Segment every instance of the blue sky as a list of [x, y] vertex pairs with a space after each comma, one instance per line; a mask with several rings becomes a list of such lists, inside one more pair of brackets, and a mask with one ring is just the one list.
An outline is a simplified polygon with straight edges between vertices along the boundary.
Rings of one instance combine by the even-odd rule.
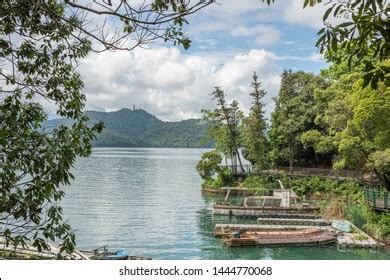
[[290, 0], [278, 1], [270, 7], [258, 0], [245, 0], [241, 1], [219, 0], [220, 5], [214, 5], [211, 9], [207, 8], [199, 13], [190, 17], [191, 23], [188, 27], [188, 32], [193, 40], [192, 48], [188, 52], [193, 53], [208, 51], [216, 53], [221, 52], [245, 52], [252, 49], [264, 49], [271, 52], [284, 59], [279, 65], [284, 68], [289, 68], [308, 71], [317, 73], [326, 66], [317, 52], [315, 45], [317, 38], [316, 33], [322, 26], [322, 16], [325, 6], [310, 7], [303, 9], [303, 0]]
[[215, 105], [210, 96], [214, 86], [221, 86], [225, 91], [229, 100], [238, 99], [244, 112], [248, 112], [251, 102], [249, 96], [251, 76], [255, 70], [264, 88], [268, 93], [264, 99], [267, 117], [275, 107], [271, 99], [277, 95], [280, 84], [280, 75], [283, 69], [303, 70], [317, 73], [327, 66], [315, 46], [317, 31], [322, 27], [322, 16], [326, 7], [320, 6], [302, 9], [303, 0], [277, 0], [274, 5], [268, 6], [258, 0], [219, 0], [218, 4], [214, 4], [188, 18], [190, 24], [185, 28], [192, 41], [192, 47], [187, 51], [162, 42], [157, 42], [144, 49], [139, 48], [129, 52], [122, 51], [114, 52], [93, 53], [82, 61], [79, 68], [85, 82], [85, 92], [87, 99], [87, 109], [103, 111], [111, 111], [135, 106], [146, 110], [164, 120], [174, 121], [184, 119], [201, 117], [201, 108], [211, 108]]

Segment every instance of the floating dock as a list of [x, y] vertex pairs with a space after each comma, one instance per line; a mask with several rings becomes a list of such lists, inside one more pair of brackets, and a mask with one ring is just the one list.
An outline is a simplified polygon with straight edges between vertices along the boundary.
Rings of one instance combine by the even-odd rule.
[[319, 219], [322, 217], [319, 215], [313, 214], [309, 214], [289, 213], [259, 213], [255, 215], [248, 215], [240, 214], [236, 215], [236, 219], [237, 218], [245, 220], [256, 220], [260, 218], [269, 218], [288, 219]]
[[[301, 225], [291, 224], [291, 220], [282, 226], [282, 221], [278, 221], [279, 224], [215, 224], [214, 236], [224, 238], [224, 244], [228, 246], [265, 246], [278, 245], [282, 246], [305, 245], [320, 245], [332, 243], [336, 243], [339, 249], [348, 248], [358, 248], [377, 249], [383, 245], [376, 241], [352, 224], [353, 232], [342, 232], [330, 226], [332, 220], [316, 220], [320, 223], [309, 225]], [[274, 222], [270, 219], [267, 219], [269, 223]], [[328, 225], [320, 225], [323, 223]]]
[[271, 225], [289, 225], [310, 226], [331, 226], [332, 222], [331, 220], [323, 219], [306, 219], [278, 218], [258, 218], [257, 221], [258, 224]]
[[213, 208], [214, 214], [219, 215], [226, 215], [233, 216], [240, 215], [238, 216], [247, 215], [260, 215], [265, 213], [268, 214], [314, 214], [319, 212], [320, 208], [316, 206], [292, 207], [280, 207], [266, 206], [262, 207], [250, 206], [240, 206], [222, 205], [216, 204]]
[[344, 233], [339, 235], [337, 244], [339, 249], [350, 248], [358, 248], [373, 249], [377, 249], [384, 246], [382, 243], [376, 241], [367, 234], [360, 229], [358, 227], [351, 223], [352, 229], [353, 227], [353, 232], [349, 233]]
[[[285, 189], [280, 179], [279, 182], [281, 189], [267, 189], [267, 195], [257, 196], [245, 196], [249, 192], [249, 188], [239, 187], [230, 187], [220, 188], [226, 192], [225, 200], [221, 203], [214, 204], [213, 209], [215, 215], [227, 215], [231, 216], [240, 215], [258, 215], [263, 213], [282, 214], [315, 214], [320, 211], [320, 207], [301, 202], [300, 199], [294, 191], [290, 189]], [[231, 205], [229, 199], [231, 193], [236, 193], [238, 197], [242, 196], [243, 200], [243, 203], [239, 205]]]

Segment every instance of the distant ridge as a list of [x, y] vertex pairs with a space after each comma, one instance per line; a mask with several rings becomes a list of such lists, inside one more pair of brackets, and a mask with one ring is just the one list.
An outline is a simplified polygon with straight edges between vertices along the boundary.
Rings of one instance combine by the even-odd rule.
[[[102, 134], [98, 135], [93, 144], [96, 147], [161, 147], [184, 148], [194, 148], [210, 146], [203, 144], [201, 140], [205, 134], [207, 124], [198, 119], [190, 119], [177, 122], [166, 122], [161, 120], [142, 109], [131, 110], [131, 109], [124, 108], [117, 111], [110, 112], [88, 111], [85, 113], [89, 116], [91, 124], [101, 121], [105, 123], [105, 128]], [[57, 126], [61, 124], [70, 125], [73, 120], [65, 119], [56, 119], [48, 121], [46, 125], [51, 126]]]

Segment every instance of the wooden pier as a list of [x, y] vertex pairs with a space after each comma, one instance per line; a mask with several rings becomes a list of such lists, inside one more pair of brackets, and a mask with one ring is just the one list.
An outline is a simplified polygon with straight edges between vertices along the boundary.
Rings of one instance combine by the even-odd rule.
[[296, 225], [303, 226], [331, 226], [332, 222], [331, 220], [323, 219], [295, 219], [289, 218], [285, 219], [281, 218], [258, 218], [257, 221], [258, 224], [273, 225], [287, 225], [298, 226]]
[[289, 213], [288, 213], [259, 213], [255, 215], [248, 215], [240, 214], [236, 215], [236, 218], [246, 220], [256, 220], [260, 218], [269, 218], [288, 219], [320, 219], [321, 217], [320, 215], [312, 214]]
[[273, 206], [256, 207], [236, 206], [215, 204], [213, 208], [214, 214], [221, 215], [227, 215], [231, 216], [240, 215], [258, 215], [264, 213], [268, 213], [281, 214], [279, 213], [288, 214], [314, 214], [319, 212], [320, 208], [316, 206], [309, 206], [299, 207], [301, 206], [293, 207], [271, 207]]

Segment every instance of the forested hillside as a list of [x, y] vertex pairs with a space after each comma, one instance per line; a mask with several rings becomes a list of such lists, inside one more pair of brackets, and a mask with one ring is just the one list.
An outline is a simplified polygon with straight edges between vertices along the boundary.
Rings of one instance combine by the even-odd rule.
[[[85, 112], [90, 119], [90, 123], [96, 123], [100, 121], [104, 122], [105, 128], [93, 143], [94, 147], [170, 147], [191, 148], [208, 146], [201, 142], [206, 129], [206, 124], [200, 120], [194, 119], [185, 120], [178, 122], [165, 122], [150, 114], [144, 110], [140, 109], [133, 110], [127, 109], [120, 109], [122, 110], [107, 113], [105, 112], [89, 111]], [[48, 121], [47, 125], [53, 127], [63, 124], [72, 124], [71, 120], [58, 119]]]

